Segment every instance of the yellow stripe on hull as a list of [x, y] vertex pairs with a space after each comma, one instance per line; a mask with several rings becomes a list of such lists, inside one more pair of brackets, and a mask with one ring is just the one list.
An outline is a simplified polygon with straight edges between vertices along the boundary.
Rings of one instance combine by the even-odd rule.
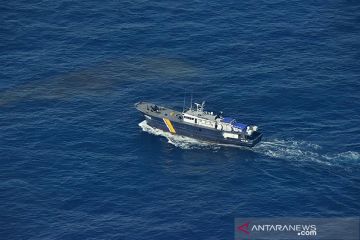
[[169, 131], [169, 132], [173, 133], [177, 133], [176, 132], [170, 120], [166, 118], [163, 118], [163, 120], [167, 127]]

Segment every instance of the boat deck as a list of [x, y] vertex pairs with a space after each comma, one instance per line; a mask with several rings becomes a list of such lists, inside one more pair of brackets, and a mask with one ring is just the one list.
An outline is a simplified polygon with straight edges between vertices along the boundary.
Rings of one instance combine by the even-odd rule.
[[145, 102], [140, 102], [135, 105], [138, 110], [150, 116], [153, 116], [161, 118], [167, 118], [170, 120], [178, 122], [183, 122], [183, 120], [182, 113], [178, 111], [164, 107], [158, 106], [154, 104]]

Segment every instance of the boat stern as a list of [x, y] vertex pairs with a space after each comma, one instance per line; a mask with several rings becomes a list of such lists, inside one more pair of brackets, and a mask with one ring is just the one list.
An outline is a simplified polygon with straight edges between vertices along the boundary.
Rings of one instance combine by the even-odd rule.
[[253, 147], [261, 141], [262, 139], [263, 134], [260, 132], [254, 132], [248, 140], [249, 147]]

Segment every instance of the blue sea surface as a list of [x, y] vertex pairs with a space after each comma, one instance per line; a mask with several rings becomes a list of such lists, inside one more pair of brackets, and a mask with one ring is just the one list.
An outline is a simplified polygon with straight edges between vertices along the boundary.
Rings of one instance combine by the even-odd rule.
[[[360, 216], [360, 2], [348, 0], [322, 1], [263, 0], [257, 1], [170, 1], [135, 0], [131, 1], [3, 1], [0, 11], [0, 239], [214, 239], [233, 239], [234, 217], [338, 217]], [[208, 111], [223, 111], [225, 115], [237, 118], [239, 122], [258, 125], [264, 135], [263, 142], [252, 149], [226, 147], [186, 140], [144, 126], [143, 117], [134, 109], [134, 103], [144, 100], [181, 109], [185, 89], [193, 91], [195, 101], [207, 100]]]

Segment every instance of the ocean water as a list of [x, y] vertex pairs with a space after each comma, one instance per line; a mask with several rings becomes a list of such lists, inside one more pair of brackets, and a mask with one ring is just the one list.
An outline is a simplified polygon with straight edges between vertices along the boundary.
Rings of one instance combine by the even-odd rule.
[[[360, 216], [360, 1], [354, 1], [182, 1], [44, 1], [10, 1], [3, 3], [0, 9], [0, 239], [232, 239], [234, 217], [323, 217]], [[172, 135], [149, 127], [132, 104], [144, 100], [181, 109], [185, 89], [192, 90], [196, 101], [207, 100], [207, 110], [222, 111], [244, 123], [257, 124], [264, 134], [263, 142], [252, 149], [216, 145]]]

